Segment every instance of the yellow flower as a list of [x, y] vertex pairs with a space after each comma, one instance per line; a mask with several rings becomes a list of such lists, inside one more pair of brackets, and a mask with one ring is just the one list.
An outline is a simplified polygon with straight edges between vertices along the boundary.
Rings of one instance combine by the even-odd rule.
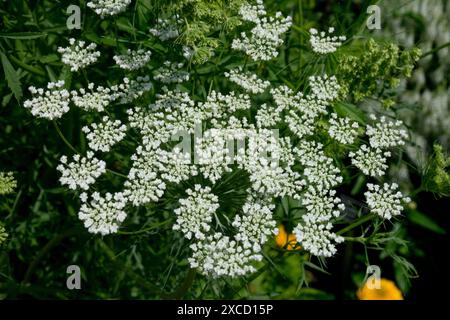
[[367, 281], [364, 286], [357, 291], [357, 296], [359, 300], [403, 300], [402, 293], [393, 281], [387, 279], [381, 278], [380, 281], [380, 289], [372, 288], [368, 285]]
[[283, 225], [279, 225], [278, 228], [278, 233], [275, 239], [277, 245], [280, 247], [290, 251], [293, 250], [301, 250], [301, 246], [298, 245], [295, 234], [290, 233], [288, 234], [285, 229]]

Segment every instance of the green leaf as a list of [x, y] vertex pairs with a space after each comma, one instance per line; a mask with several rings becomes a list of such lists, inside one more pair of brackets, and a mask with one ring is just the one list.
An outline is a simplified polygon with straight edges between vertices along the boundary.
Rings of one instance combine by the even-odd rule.
[[337, 114], [341, 116], [345, 116], [360, 123], [361, 124], [365, 124], [366, 122], [366, 118], [364, 112], [354, 105], [349, 103], [337, 102], [334, 106], [334, 108]]
[[413, 223], [423, 227], [424, 228], [439, 234], [445, 234], [446, 232], [443, 228], [439, 226], [436, 222], [426, 215], [416, 210], [410, 210], [409, 212], [408, 210], [407, 218]]
[[17, 101], [20, 102], [21, 99], [23, 95], [19, 76], [7, 57], [3, 52], [0, 52], [0, 55], [4, 72], [5, 76], [7, 82], [9, 87], [13, 93]]
[[0, 37], [3, 38], [15, 39], [20, 40], [24, 40], [35, 39], [46, 36], [46, 34], [45, 33], [37, 32], [17, 32], [13, 33], [0, 33]]

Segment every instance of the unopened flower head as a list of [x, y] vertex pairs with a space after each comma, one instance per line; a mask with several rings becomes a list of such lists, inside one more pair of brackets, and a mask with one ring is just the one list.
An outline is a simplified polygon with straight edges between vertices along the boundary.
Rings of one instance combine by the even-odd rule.
[[62, 56], [62, 62], [70, 67], [71, 71], [75, 72], [80, 70], [91, 64], [95, 63], [100, 56], [100, 52], [95, 50], [97, 46], [94, 42], [89, 44], [82, 40], [78, 41], [73, 38], [69, 39], [70, 47], [59, 47], [58, 51]]
[[309, 31], [310, 33], [310, 43], [314, 52], [321, 54], [326, 54], [331, 53], [336, 51], [338, 47], [340, 47], [345, 40], [346, 40], [346, 36], [337, 36], [333, 35], [334, 31], [334, 28], [330, 27], [327, 32], [323, 31], [320, 32], [312, 27]]
[[78, 154], [74, 155], [72, 162], [68, 162], [68, 158], [66, 156], [62, 156], [60, 160], [61, 164], [57, 165], [57, 169], [62, 175], [59, 180], [62, 185], [67, 185], [69, 189], [76, 190], [78, 187], [84, 190], [88, 190], [91, 184], [95, 183], [96, 179], [106, 171], [106, 163], [102, 160], [95, 158], [93, 151], [88, 151], [86, 157], [83, 157]]
[[3, 195], [13, 193], [15, 189], [17, 186], [17, 182], [14, 177], [12, 172], [0, 172], [0, 195]]
[[47, 90], [42, 88], [28, 87], [33, 97], [31, 99], [24, 101], [24, 107], [31, 109], [31, 113], [35, 116], [51, 120], [61, 118], [63, 114], [67, 113], [69, 111], [70, 93], [64, 88], [65, 82], [63, 80], [55, 82], [49, 82], [47, 86]]
[[390, 219], [395, 216], [400, 215], [403, 207], [402, 203], [407, 203], [411, 201], [409, 197], [405, 197], [398, 189], [398, 185], [395, 183], [389, 184], [384, 182], [383, 186], [371, 184], [367, 184], [368, 191], [365, 193], [366, 201], [372, 213], [374, 213], [385, 219]]

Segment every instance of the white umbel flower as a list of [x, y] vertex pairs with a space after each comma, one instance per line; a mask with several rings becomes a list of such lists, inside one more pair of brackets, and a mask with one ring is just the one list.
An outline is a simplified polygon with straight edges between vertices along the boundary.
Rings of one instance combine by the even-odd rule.
[[220, 233], [215, 233], [214, 235], [208, 236], [205, 240], [196, 242], [190, 246], [193, 252], [191, 257], [188, 260], [190, 264], [191, 268], [196, 268], [204, 275], [216, 278], [223, 276], [236, 277], [245, 275], [257, 270], [252, 266], [252, 262], [262, 260], [262, 255], [259, 253], [261, 249], [259, 245], [255, 244], [252, 248], [244, 248], [242, 244]]
[[251, 201], [247, 201], [242, 208], [243, 214], [242, 216], [236, 215], [232, 225], [237, 229], [236, 240], [242, 242], [245, 248], [249, 248], [253, 247], [254, 243], [263, 244], [268, 240], [268, 237], [273, 236], [277, 231], [275, 219], [273, 219], [272, 212], [276, 206], [272, 205], [267, 205], [259, 202]]
[[210, 224], [217, 209], [219, 208], [218, 197], [211, 192], [211, 188], [202, 186], [198, 184], [196, 184], [193, 189], [187, 189], [186, 192], [188, 196], [187, 198], [178, 200], [181, 206], [173, 211], [177, 216], [176, 222], [173, 226], [173, 230], [180, 230], [187, 239], [196, 238], [194, 239], [205, 240], [205, 233], [209, 232], [211, 228]]
[[277, 110], [280, 112], [284, 110], [299, 109], [299, 105], [302, 103], [303, 97], [303, 93], [299, 92], [295, 94], [289, 87], [283, 85], [278, 87], [270, 89], [270, 93], [271, 93], [277, 107]]
[[249, 4], [247, 3], [242, 5], [239, 10], [239, 14], [241, 15], [242, 19], [242, 20], [257, 23], [259, 23], [261, 17], [262, 17], [266, 16], [267, 12], [266, 11], [262, 0], [257, 0], [255, 5]]
[[409, 197], [405, 197], [398, 189], [398, 185], [395, 183], [389, 184], [385, 183], [381, 186], [368, 183], [367, 186], [368, 190], [369, 191], [365, 192], [366, 201], [372, 213], [374, 213], [383, 218], [388, 220], [395, 216], [400, 215], [403, 208], [402, 202], [407, 203], [411, 201]]
[[95, 63], [100, 56], [100, 52], [95, 50], [97, 45], [94, 43], [87, 44], [84, 40], [77, 41], [73, 38], [69, 39], [70, 47], [59, 47], [58, 51], [62, 56], [62, 62], [67, 65], [71, 67], [70, 70], [74, 72], [84, 68], [89, 65]]
[[174, 183], [179, 183], [187, 180], [192, 176], [194, 176], [198, 174], [197, 166], [192, 164], [191, 156], [191, 152], [183, 152], [183, 150], [177, 147], [176, 147], [170, 151], [167, 151], [159, 149], [158, 152], [159, 156], [159, 160], [162, 164], [161, 173], [161, 177], [166, 181]]
[[279, 121], [280, 123], [282, 119], [278, 109], [272, 106], [268, 105], [264, 103], [259, 108], [255, 117], [257, 126], [259, 128], [267, 128], [274, 127]]
[[62, 156], [60, 160], [61, 164], [57, 165], [57, 170], [61, 172], [62, 175], [59, 180], [62, 185], [67, 185], [69, 189], [76, 190], [78, 187], [84, 190], [88, 190], [91, 184], [95, 183], [96, 179], [102, 174], [106, 172], [106, 164], [105, 162], [94, 157], [94, 153], [92, 151], [88, 151], [86, 157], [83, 157], [78, 154], [73, 156], [73, 162], [68, 162], [67, 156]]
[[67, 90], [63, 88], [65, 84], [63, 80], [56, 82], [49, 82], [46, 90], [42, 88], [28, 87], [33, 97], [31, 99], [24, 101], [24, 107], [31, 109], [31, 113], [36, 117], [43, 118], [50, 120], [61, 118], [61, 116], [69, 111], [70, 94]]
[[108, 116], [104, 116], [101, 123], [97, 124], [93, 123], [90, 128], [89, 126], [85, 126], [81, 129], [86, 135], [87, 141], [88, 139], [88, 144], [91, 149], [96, 151], [109, 152], [112, 146], [118, 142], [120, 142], [125, 136], [126, 126], [122, 124], [120, 120], [110, 120]]
[[147, 51], [142, 49], [134, 50], [128, 49], [126, 54], [122, 55], [115, 55], [113, 58], [117, 65], [121, 68], [127, 70], [131, 70], [131, 71], [139, 69], [146, 65], [150, 60], [151, 55], [151, 51]]
[[100, 86], [93, 88], [95, 87], [94, 83], [88, 83], [88, 90], [82, 88], [77, 91], [73, 90], [71, 93], [72, 97], [72, 102], [78, 107], [86, 111], [94, 111], [103, 112], [108, 105], [116, 98], [114, 94], [111, 89]]
[[114, 193], [116, 194], [106, 193], [103, 197], [97, 192], [92, 193], [92, 200], [89, 202], [87, 201], [88, 197], [85, 193], [81, 194], [80, 197], [82, 204], [78, 214], [79, 219], [83, 221], [85, 226], [90, 233], [105, 235], [115, 233], [117, 232], [120, 225], [125, 219], [127, 215], [124, 209], [126, 205], [126, 200], [122, 193]]
[[387, 158], [391, 156], [391, 153], [388, 151], [383, 152], [381, 149], [375, 148], [371, 148], [366, 145], [361, 145], [359, 149], [355, 152], [350, 152], [349, 155], [351, 159], [352, 164], [362, 171], [366, 175], [374, 177], [379, 177], [384, 175], [388, 165], [386, 164]]
[[348, 118], [344, 118], [338, 117], [338, 115], [332, 112], [329, 122], [330, 126], [328, 130], [329, 135], [333, 138], [340, 143], [345, 144], [352, 144], [355, 140], [358, 134], [358, 130], [359, 126], [357, 122], [353, 122]]
[[285, 116], [285, 121], [290, 129], [297, 137], [302, 138], [313, 134], [315, 129], [315, 116], [312, 117], [308, 115], [302, 113], [298, 113], [292, 110]]
[[179, 63], [175, 62], [171, 63], [170, 61], [165, 61], [163, 65], [155, 71], [154, 75], [154, 79], [161, 82], [166, 84], [177, 83], [181, 83], [189, 80], [190, 77], [189, 72], [182, 70], [184, 63]]
[[0, 172], [0, 195], [3, 195], [8, 194], [14, 192], [14, 190], [17, 186], [17, 182], [14, 177], [12, 172]]
[[304, 175], [307, 179], [309, 183], [317, 186], [321, 189], [327, 190], [332, 188], [341, 183], [342, 183], [343, 179], [340, 175], [340, 171], [334, 164], [333, 159], [324, 155], [320, 154], [316, 154], [305, 162]]
[[[388, 148], [392, 147], [401, 146], [405, 144], [405, 139], [409, 138], [406, 130], [402, 128], [403, 122], [399, 120], [395, 121], [391, 121], [387, 120], [385, 116], [382, 116], [377, 123], [373, 126], [367, 125], [366, 129], [366, 133], [369, 137], [369, 142], [372, 148]], [[376, 121], [377, 119], [375, 115], [371, 115], [371, 119]]]
[[333, 218], [336, 218], [340, 216], [341, 212], [345, 210], [345, 206], [339, 198], [335, 196], [337, 191], [331, 190], [328, 191], [321, 188], [317, 188], [310, 186], [301, 198], [302, 205], [306, 208], [306, 213], [304, 217], [307, 217], [309, 221], [314, 222], [326, 222]]
[[270, 60], [278, 56], [278, 48], [283, 42], [282, 35], [289, 29], [292, 24], [292, 18], [289, 16], [285, 18], [279, 11], [274, 17], [261, 16], [264, 12], [262, 8], [262, 3], [258, 3], [261, 8], [248, 12], [244, 12], [248, 6], [246, 3], [240, 12], [244, 19], [250, 20], [256, 24], [250, 33], [250, 37], [244, 32], [241, 33], [240, 38], [234, 39], [232, 43], [232, 48], [236, 50], [243, 51], [255, 61], [266, 60]]
[[119, 98], [119, 104], [125, 104], [133, 102], [136, 99], [140, 97], [145, 93], [149, 91], [153, 86], [150, 80], [149, 76], [139, 76], [134, 79], [130, 79], [126, 77], [123, 80], [123, 82], [110, 88], [114, 91], [113, 98], [115, 99]]
[[327, 32], [323, 31], [319, 32], [316, 29], [312, 28], [309, 31], [311, 36], [310, 39], [310, 43], [314, 52], [321, 54], [326, 54], [331, 53], [336, 51], [338, 47], [340, 47], [345, 40], [346, 40], [346, 36], [336, 36], [332, 35], [334, 32], [334, 28], [330, 27]]
[[296, 157], [299, 162], [302, 166], [306, 166], [310, 164], [311, 159], [315, 159], [317, 157], [321, 157], [325, 156], [324, 152], [323, 151], [323, 146], [320, 142], [306, 140], [302, 140], [299, 145], [292, 150], [293, 153]]
[[106, 16], [113, 16], [118, 14], [126, 10], [127, 6], [131, 3], [131, 0], [92, 0], [87, 3], [87, 6], [95, 11], [102, 19]]
[[233, 82], [237, 84], [247, 91], [255, 94], [259, 94], [264, 92], [270, 85], [270, 81], [265, 81], [261, 79], [255, 74], [248, 72], [243, 71], [242, 65], [241, 67], [236, 68], [224, 73], [225, 77], [229, 78]]
[[297, 240], [303, 248], [315, 256], [330, 257], [337, 253], [336, 244], [343, 242], [344, 238], [335, 234], [335, 233], [331, 231], [332, 227], [332, 223], [316, 223], [305, 217], [304, 221], [296, 226], [293, 231]]
[[319, 101], [326, 104], [330, 103], [338, 98], [341, 87], [338, 82], [336, 76], [329, 76], [325, 74], [320, 76], [309, 76], [309, 84], [311, 88], [311, 98]]

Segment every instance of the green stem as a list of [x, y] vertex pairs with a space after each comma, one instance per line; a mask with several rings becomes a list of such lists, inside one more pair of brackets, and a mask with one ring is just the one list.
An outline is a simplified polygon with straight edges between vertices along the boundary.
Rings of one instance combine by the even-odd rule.
[[436, 52], [437, 52], [442, 49], [446, 47], [450, 46], [450, 42], [448, 42], [438, 47], [423, 54], [420, 58], [421, 59], [422, 59], [427, 56]]
[[70, 143], [65, 137], [61, 131], [56, 121], [53, 121], [54, 126], [57, 132], [60, 137], [69, 148], [73, 151], [78, 154], [80, 154]]
[[135, 231], [120, 231], [116, 232], [119, 234], [126, 235], [135, 235], [147, 232], [158, 228], [170, 222], [172, 220], [169, 220], [162, 222], [152, 226], [151, 227]]
[[373, 219], [375, 216], [371, 214], [361, 217], [351, 224], [335, 233], [338, 235], [341, 235], [347, 232], [364, 223]]

